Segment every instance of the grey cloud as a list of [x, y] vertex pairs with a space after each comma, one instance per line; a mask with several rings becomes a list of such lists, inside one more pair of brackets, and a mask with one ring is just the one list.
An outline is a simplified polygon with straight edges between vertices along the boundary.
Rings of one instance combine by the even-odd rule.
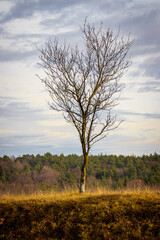
[[[148, 140], [141, 135], [136, 136], [138, 137], [126, 136], [115, 134], [108, 136], [105, 141], [106, 143], [106, 150], [107, 154], [116, 154], [116, 155], [120, 154], [127, 155], [136, 154], [137, 156], [145, 154], [149, 154], [160, 151], [160, 148], [158, 144], [154, 143], [152, 143], [148, 144], [146, 140]], [[104, 146], [101, 142], [101, 146], [99, 147]], [[103, 148], [103, 152], [104, 151], [104, 147]]]
[[[5, 16], [1, 22], [5, 22], [16, 18], [24, 18], [32, 16], [35, 12], [42, 11], [42, 12], [46, 11], [52, 13], [59, 12], [60, 10], [73, 5], [77, 4], [77, 2], [73, 0], [61, 0], [63, 1], [55, 0], [40, 0], [36, 1], [30, 0], [24, 1], [26, 0], [21, 0], [23, 1], [18, 1], [11, 9], [9, 13]], [[78, 5], [80, 2], [81, 1], [78, 1]]]
[[40, 110], [34, 110], [28, 106], [28, 104], [24, 102], [19, 102], [11, 100], [12, 101], [7, 102], [6, 100], [6, 102], [2, 101], [4, 102], [1, 101], [5, 99], [3, 98], [1, 98], [0, 101], [0, 116], [7, 117], [26, 118], [25, 117], [29, 115], [31, 116], [33, 114], [35, 117], [35, 113], [36, 114], [40, 112], [42, 111]]
[[138, 92], [142, 93], [147, 92], [160, 92], [160, 91], [159, 87], [157, 90], [157, 88], [153, 86], [154, 87], [150, 87], [146, 86], [146, 87], [139, 88]]
[[[40, 127], [38, 134], [37, 132], [38, 128], [37, 127], [36, 122], [40, 120], [44, 120], [53, 119], [54, 117], [47, 114], [41, 109], [35, 109], [29, 106], [28, 102], [20, 102], [20, 99], [11, 97], [4, 97], [0, 96], [0, 116], [1, 128], [2, 132], [0, 138], [0, 155], [8, 154], [7, 155], [13, 154], [16, 155], [27, 153], [43, 153], [51, 149], [51, 145], [48, 144], [48, 140], [45, 135], [45, 134], [41, 133]], [[3, 128], [9, 131], [3, 132]], [[35, 134], [31, 132], [35, 129]]]
[[[156, 54], [160, 52], [160, 30], [159, 26], [160, 20], [160, 3], [154, 1], [154, 2], [143, 3], [143, 2], [137, 5], [136, 4], [129, 10], [130, 14], [126, 14], [126, 17], [121, 23], [124, 30], [131, 33], [131, 36], [135, 37], [135, 40], [131, 50], [134, 61], [136, 64], [136, 58], [145, 55], [145, 60], [138, 67], [135, 74], [137, 78], [143, 71], [143, 75], [148, 77], [152, 77], [151, 81], [146, 80], [146, 83], [140, 84], [137, 83], [138, 88], [138, 92], [159, 92], [160, 82], [160, 69], [159, 65], [160, 61], [160, 57]], [[155, 79], [155, 81], [152, 80]]]
[[52, 145], [47, 145], [49, 144], [44, 145], [44, 144], [39, 145], [33, 144], [26, 144], [25, 145], [24, 140], [22, 137], [21, 140], [22, 142], [20, 146], [13, 138], [13, 142], [10, 141], [10, 138], [0, 138], [0, 156], [7, 155], [13, 155], [17, 156], [25, 154], [43, 154], [50, 151], [50, 152], [54, 153], [54, 149]]
[[[144, 60], [143, 64], [139, 67], [145, 70], [144, 75], [154, 77], [155, 79], [159, 79], [159, 80], [160, 81], [160, 55], [159, 57], [154, 56], [156, 57], [152, 57], [148, 58], [145, 62]], [[160, 84], [160, 82], [159, 81], [159, 84]]]
[[22, 141], [21, 145], [18, 145], [17, 142], [14, 142], [14, 138], [12, 143], [8, 142], [9, 138], [8, 139], [0, 138], [0, 156], [6, 155], [10, 156], [11, 155], [20, 156], [18, 155], [29, 154], [35, 154], [33, 155], [39, 154], [43, 155], [44, 153], [49, 152], [53, 154], [60, 154], [62, 153], [67, 155], [69, 154], [73, 154], [75, 153], [80, 155], [82, 154], [81, 149], [79, 145], [74, 143], [74, 147], [73, 149], [72, 143], [66, 144], [61, 144], [61, 147], [58, 147], [53, 144], [48, 144], [47, 140], [46, 143], [46, 145], [44, 142], [40, 144], [27, 144], [23, 143], [23, 140], [25, 139], [21, 139]]
[[3, 102], [10, 101], [14, 101], [18, 99], [16, 97], [4, 96], [0, 96], [0, 104], [2, 104]]
[[[128, 5], [130, 1], [122, 0], [112, 1], [114, 0], [106, 0], [108, 1], [104, 1], [98, 2], [98, 4], [97, 5], [102, 12], [106, 12], [106, 16], [107, 18], [111, 16], [107, 16], [107, 14], [111, 13], [114, 14], [118, 12], [120, 13], [122, 10], [122, 14], [121, 16], [125, 15], [123, 13], [124, 9], [126, 9], [127, 11]], [[115, 19], [112, 20], [115, 22], [115, 20], [117, 21], [117, 19]], [[118, 16], [118, 19], [120, 19], [120, 16]]]
[[14, 119], [14, 121], [26, 121], [24, 122], [31, 121], [36, 121], [40, 119], [42, 120], [49, 119], [53, 119], [53, 116], [49, 115], [46, 114], [43, 109], [37, 109], [30, 107], [28, 103], [26, 102], [20, 102], [20, 99], [13, 98], [7, 97], [1, 97], [0, 95], [0, 119], [2, 118], [10, 119]]
[[33, 135], [32, 134], [30, 135], [14, 135], [6, 136], [5, 138], [1, 139], [1, 145], [5, 145], [9, 144], [7, 145], [11, 144], [10, 145], [14, 143], [15, 144], [23, 145], [24, 141], [26, 143], [30, 141], [33, 141], [33, 139], [37, 139], [37, 141], [39, 141], [44, 138], [44, 135], [37, 134]]
[[135, 112], [125, 111], [120, 110], [118, 111], [117, 111], [119, 115], [126, 116], [126, 115], [133, 116], [138, 116], [146, 118], [159, 119], [160, 118], [160, 114], [158, 113], [139, 113]]
[[27, 51], [27, 50], [23, 52], [17, 51], [19, 50], [15, 51], [4, 49], [0, 49], [1, 54], [0, 55], [0, 62], [16, 61], [18, 61], [22, 59], [24, 60], [25, 59], [30, 58], [30, 57], [35, 55], [36, 53], [36, 51], [35, 50], [31, 51]]
[[132, 0], [128, 1], [122, 0], [117, 1], [108, 1], [101, 5], [100, 8], [102, 12], [106, 12], [106, 17], [104, 21], [105, 26], [110, 26], [117, 29], [120, 25], [121, 32], [125, 34], [130, 33], [132, 38], [136, 39], [135, 40], [131, 50], [134, 56], [151, 53], [155, 53], [160, 50], [160, 30], [159, 26], [160, 18], [160, 3], [157, 1], [147, 1], [147, 2], [139, 0], [140, 1]]
[[[141, 144], [139, 148], [137, 148], [137, 144], [135, 147], [135, 143], [137, 140], [138, 139], [132, 136], [126, 136], [122, 134], [109, 134], [105, 139], [100, 142], [98, 142], [94, 149], [91, 149], [91, 154], [93, 151], [93, 155], [94, 153], [99, 154], [100, 152], [104, 154], [114, 154], [118, 155], [122, 154], [125, 155], [129, 155], [133, 154], [133, 153], [137, 155], [142, 154], [144, 153], [144, 149], [142, 145]], [[106, 148], [104, 147], [105, 145], [106, 147]]]
[[156, 80], [158, 81], [154, 81], [143, 83], [143, 86], [140, 87], [138, 91], [138, 92], [142, 93], [143, 92], [160, 92], [160, 81]]
[[[51, 17], [45, 19], [40, 22], [40, 24], [48, 28], [52, 28], [54, 25], [54, 29], [58, 29], [58, 28], [70, 25], [75, 24], [73, 21], [73, 20], [70, 13], [71, 13], [72, 10], [68, 11], [70, 10], [67, 11], [63, 10], [65, 11], [61, 12], [61, 14], [55, 18], [52, 19]], [[62, 20], [63, 18], [63, 22]]]
[[132, 98], [124, 97], [120, 97], [119, 100], [120, 101], [126, 101], [134, 99]]
[[160, 30], [159, 26], [160, 12], [160, 4], [157, 4], [154, 9], [153, 7], [152, 9], [152, 3], [149, 10], [147, 7], [143, 6], [144, 8], [142, 12], [137, 9], [133, 9], [137, 15], [132, 14], [128, 15], [126, 19], [122, 22], [122, 25], [126, 31], [128, 31], [136, 38], [134, 44], [135, 45], [134, 52], [135, 55], [146, 54], [150, 53], [157, 52], [157, 49], [160, 50]]
[[[133, 88], [139, 93], [150, 92], [158, 92], [156, 93], [160, 92], [160, 78], [151, 79], [148, 80], [148, 77], [145, 82], [139, 81], [134, 82], [132, 81], [127, 83], [127, 89], [129, 90]], [[141, 73], [139, 73], [139, 76], [137, 73], [136, 77], [138, 78]], [[142, 67], [143, 69], [143, 64]], [[147, 76], [146, 73], [145, 75]], [[134, 76], [133, 74], [132, 76]], [[126, 100], [128, 100], [127, 98]]]
[[[42, 0], [36, 1], [31, 0], [27, 1], [18, 1], [15, 5], [5, 17], [0, 21], [1, 25], [0, 28], [0, 32], [3, 37], [3, 41], [9, 42], [10, 44], [20, 48], [15, 51], [12, 46], [10, 46], [6, 49], [0, 48], [1, 53], [0, 56], [0, 61], [3, 62], [12, 61], [16, 61], [28, 58], [37, 55], [35, 44], [36, 44], [52, 37], [52, 34], [49, 35], [42, 32], [42, 34], [35, 34], [34, 32], [29, 34], [19, 34], [17, 35], [8, 33], [4, 23], [13, 20], [17, 18], [23, 18], [23, 19], [31, 17], [36, 11], [40, 13], [44, 11], [48, 11], [48, 18], [41, 21], [40, 26], [47, 28], [51, 28], [53, 25], [54, 32], [59, 29], [64, 27], [68, 27], [68, 25], [74, 25], [75, 23], [72, 18], [73, 13], [71, 7], [70, 10], [65, 10], [66, 7], [78, 4], [80, 4], [80, 1], [77, 2], [73, 0], [67, 1], [56, 1], [48, 0], [44, 1]], [[53, 21], [52, 18], [54, 12], [61, 13], [59, 17], [57, 16]], [[59, 36], [63, 35], [63, 38], [71, 38], [70, 34], [64, 33], [66, 34], [59, 34]], [[33, 50], [29, 51], [26, 49], [26, 45], [33, 48]], [[72, 41], [75, 34], [76, 33], [72, 33]]]
[[[41, 127], [36, 124], [40, 121], [52, 121], [60, 119], [62, 119], [62, 114], [58, 117], [52, 110], [52, 114], [47, 113], [48, 108], [44, 109], [38, 108], [40, 109], [33, 108], [30, 106], [28, 102], [20, 102], [21, 99], [6, 97], [0, 97], [0, 117], [1, 129], [18, 129], [18, 131], [26, 131], [26, 129], [34, 129], [35, 127], [35, 131], [41, 131], [42, 128], [43, 130], [43, 126]], [[51, 131], [61, 131], [61, 126], [53, 126]], [[44, 128], [48, 128], [47, 126]]]

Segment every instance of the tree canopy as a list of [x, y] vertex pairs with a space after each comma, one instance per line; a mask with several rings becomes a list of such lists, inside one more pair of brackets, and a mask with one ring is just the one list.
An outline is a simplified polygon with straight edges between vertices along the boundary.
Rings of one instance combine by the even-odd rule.
[[49, 92], [52, 101], [50, 106], [53, 110], [62, 111], [67, 122], [72, 123], [77, 130], [82, 147], [82, 151], [84, 158], [84, 163], [82, 167], [81, 178], [81, 192], [85, 191], [86, 168], [88, 163], [88, 157], [91, 146], [106, 136], [110, 130], [118, 127], [119, 123], [115, 125], [116, 121], [115, 115], [111, 114], [111, 110], [116, 106], [119, 95], [124, 86], [120, 81], [125, 71], [129, 66], [130, 62], [126, 57], [129, 49], [132, 43], [129, 38], [120, 37], [119, 32], [115, 35], [111, 29], [104, 31], [102, 31], [102, 23], [97, 31], [93, 24], [91, 26], [86, 19], [82, 28], [81, 29], [83, 35], [84, 49], [80, 50], [77, 45], [74, 49], [66, 44], [60, 44], [58, 40], [46, 42], [44, 46], [39, 49], [40, 55], [40, 65], [46, 73], [46, 78], [40, 78]]

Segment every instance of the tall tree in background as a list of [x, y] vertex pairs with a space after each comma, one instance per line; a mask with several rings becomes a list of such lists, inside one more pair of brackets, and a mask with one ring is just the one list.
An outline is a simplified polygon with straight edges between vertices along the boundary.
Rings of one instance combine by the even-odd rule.
[[124, 86], [124, 85], [118, 82], [131, 62], [125, 58], [132, 43], [129, 39], [124, 40], [124, 38], [119, 36], [119, 31], [115, 36], [110, 29], [102, 31], [102, 23], [98, 30], [97, 30], [85, 20], [82, 30], [84, 43], [84, 48], [81, 52], [78, 47], [72, 48], [65, 43], [61, 45], [59, 44], [58, 40], [46, 42], [44, 46], [39, 49], [40, 55], [40, 65], [46, 73], [46, 78], [40, 78], [49, 92], [52, 101], [50, 105], [53, 110], [64, 112], [64, 116], [66, 120], [74, 125], [78, 132], [83, 151], [84, 162], [81, 170], [80, 191], [81, 193], [85, 192], [86, 174], [86, 169], [88, 161], [89, 151], [94, 144], [106, 136], [109, 131], [118, 127], [119, 123], [116, 123], [116, 117], [110, 113], [112, 108], [116, 106], [119, 95]]

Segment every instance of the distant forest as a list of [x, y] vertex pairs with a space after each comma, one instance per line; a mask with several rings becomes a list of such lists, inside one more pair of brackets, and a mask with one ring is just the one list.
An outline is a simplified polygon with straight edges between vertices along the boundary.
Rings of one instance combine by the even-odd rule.
[[[26, 193], [30, 194], [40, 190], [45, 191], [55, 190], [59, 191], [69, 187], [77, 188], [79, 185], [81, 168], [83, 160], [83, 156], [79, 156], [74, 154], [66, 156], [62, 155], [53, 155], [49, 153], [45, 153], [44, 155], [29, 155], [29, 154], [17, 157], [12, 156], [10, 157], [6, 156], [0, 157], [0, 194], [5, 193], [12, 193], [17, 194], [22, 193]], [[127, 187], [133, 188], [137, 187], [142, 188], [145, 186], [160, 186], [160, 155], [156, 154], [144, 155], [140, 157], [132, 155], [133, 156], [98, 155], [89, 157], [89, 163], [87, 169], [87, 188], [102, 186], [115, 189]]]

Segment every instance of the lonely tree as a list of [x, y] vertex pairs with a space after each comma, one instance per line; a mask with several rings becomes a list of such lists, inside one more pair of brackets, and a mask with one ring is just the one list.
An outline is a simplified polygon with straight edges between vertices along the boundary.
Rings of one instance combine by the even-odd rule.
[[82, 51], [78, 47], [72, 48], [65, 43], [61, 45], [57, 40], [46, 42], [44, 46], [39, 49], [40, 55], [40, 65], [45, 72], [46, 76], [45, 78], [40, 78], [49, 92], [52, 101], [50, 104], [51, 109], [58, 111], [62, 111], [67, 122], [72, 123], [77, 130], [81, 143], [84, 160], [81, 171], [80, 190], [81, 193], [85, 192], [86, 174], [86, 169], [88, 161], [89, 151], [94, 144], [106, 136], [109, 131], [118, 127], [119, 123], [116, 123], [116, 117], [110, 113], [112, 108], [116, 106], [119, 95], [124, 86], [123, 84], [119, 82], [120, 79], [129, 65], [130, 61], [125, 58], [132, 43], [128, 37], [125, 41], [123, 37], [120, 37], [119, 32], [115, 35], [109, 28], [106, 32], [102, 30], [102, 23], [97, 31], [94, 26], [85, 21], [83, 26], [81, 29], [83, 35], [84, 47]]

